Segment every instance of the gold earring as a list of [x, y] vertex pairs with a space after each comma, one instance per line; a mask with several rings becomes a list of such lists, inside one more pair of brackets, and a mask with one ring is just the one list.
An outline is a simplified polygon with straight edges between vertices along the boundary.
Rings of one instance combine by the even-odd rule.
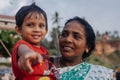
[[90, 52], [89, 51], [89, 49], [86, 49], [86, 53]]

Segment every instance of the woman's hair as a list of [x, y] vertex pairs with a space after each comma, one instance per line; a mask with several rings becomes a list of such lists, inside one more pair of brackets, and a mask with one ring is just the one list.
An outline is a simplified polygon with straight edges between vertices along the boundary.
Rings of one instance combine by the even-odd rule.
[[26, 16], [31, 12], [36, 12], [43, 15], [45, 19], [46, 23], [46, 27], [48, 30], [47, 20], [47, 16], [45, 11], [36, 5], [35, 4], [35, 3], [32, 4], [28, 6], [24, 6], [20, 8], [22, 9], [19, 9], [19, 10], [16, 14], [15, 16], [16, 24], [20, 29]]
[[84, 51], [83, 57], [82, 55], [83, 60], [90, 56], [95, 47], [95, 35], [94, 31], [91, 26], [84, 18], [81, 18], [77, 16], [73, 18], [68, 20], [65, 24], [65, 25], [70, 22], [72, 21], [76, 21], [81, 24], [84, 25], [83, 27], [85, 31], [86, 41], [89, 48], [89, 51], [88, 52]]

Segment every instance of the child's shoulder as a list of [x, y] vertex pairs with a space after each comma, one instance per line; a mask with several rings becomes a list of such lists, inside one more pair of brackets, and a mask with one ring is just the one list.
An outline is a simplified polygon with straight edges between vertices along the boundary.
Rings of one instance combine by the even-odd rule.
[[15, 43], [18, 44], [29, 44], [27, 41], [23, 40], [19, 40]]
[[14, 48], [16, 48], [23, 44], [29, 47], [30, 48], [32, 48], [32, 45], [27, 42], [28, 41], [23, 40], [19, 40], [15, 43]]

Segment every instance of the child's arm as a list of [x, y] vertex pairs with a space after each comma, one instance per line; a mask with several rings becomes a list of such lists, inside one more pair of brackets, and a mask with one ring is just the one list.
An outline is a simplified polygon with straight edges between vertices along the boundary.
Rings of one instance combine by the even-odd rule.
[[34, 64], [42, 62], [43, 58], [40, 54], [37, 53], [32, 50], [27, 46], [23, 44], [19, 46], [18, 49], [18, 66], [25, 71], [31, 73], [33, 72], [32, 65], [34, 65]]

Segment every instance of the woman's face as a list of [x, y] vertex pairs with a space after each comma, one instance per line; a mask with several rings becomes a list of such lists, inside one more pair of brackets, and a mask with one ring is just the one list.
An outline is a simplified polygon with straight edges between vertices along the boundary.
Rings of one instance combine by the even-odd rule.
[[78, 59], [78, 60], [82, 59], [82, 56], [84, 52], [87, 48], [86, 39], [84, 27], [85, 26], [76, 21], [72, 21], [68, 23], [67, 23], [62, 32], [61, 36], [59, 40], [59, 45], [61, 54], [64, 58], [69, 60]]

